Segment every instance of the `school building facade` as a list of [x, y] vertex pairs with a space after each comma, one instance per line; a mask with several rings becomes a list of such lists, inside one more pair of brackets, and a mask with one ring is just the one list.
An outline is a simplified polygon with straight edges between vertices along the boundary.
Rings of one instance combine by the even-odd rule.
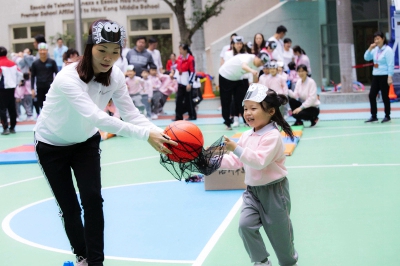
[[[293, 45], [300, 45], [306, 52], [310, 59], [314, 79], [320, 86], [323, 79], [339, 81], [340, 75], [336, 17], [336, 0], [297, 1], [261, 0], [229, 0], [224, 3], [224, 9], [219, 16], [211, 18], [204, 26], [204, 33], [206, 69], [199, 69], [217, 77], [220, 60], [219, 55], [223, 46], [229, 43], [229, 37], [233, 33], [243, 36], [245, 41], [252, 41], [255, 34], [259, 32], [267, 39], [274, 34], [277, 26], [285, 25], [288, 30], [286, 37], [292, 38]], [[171, 52], [177, 53], [180, 39], [178, 24], [173, 12], [163, 0], [81, 0], [82, 25], [84, 36], [86, 36], [90, 25], [95, 19], [104, 18], [116, 21], [125, 27], [128, 39], [127, 46], [132, 48], [135, 44], [135, 37], [141, 35], [157, 37], [159, 44], [158, 48], [162, 55], [164, 66]], [[55, 45], [56, 38], [61, 35], [70, 48], [75, 46], [73, 40], [75, 32], [74, 11], [74, 0], [21, 0], [11, 4], [9, 9], [4, 3], [0, 13], [0, 45], [4, 46], [13, 52], [18, 52], [26, 48], [32, 48], [33, 37], [38, 34], [44, 34], [50, 46], [50, 55]], [[355, 60], [356, 65], [364, 63], [363, 54], [372, 41], [372, 34], [379, 29], [390, 36], [390, 18], [389, 11], [392, 0], [351, 0], [352, 6]], [[370, 81], [371, 68], [359, 68], [357, 72], [358, 80], [366, 84]], [[186, 12], [188, 19], [192, 11], [189, 0]], [[203, 0], [203, 5], [208, 1]]]

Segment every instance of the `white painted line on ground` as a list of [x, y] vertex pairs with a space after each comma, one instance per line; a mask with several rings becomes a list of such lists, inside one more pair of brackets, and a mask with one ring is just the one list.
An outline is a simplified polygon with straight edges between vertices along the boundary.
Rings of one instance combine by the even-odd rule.
[[229, 225], [241, 206], [242, 204], [242, 197], [240, 197], [224, 220], [210, 239], [201, 252], [194, 263], [193, 262], [192, 266], [201, 266], [204, 262], [207, 257], [222, 235], [223, 233]]
[[130, 162], [144, 160], [158, 158], [161, 156], [150, 156], [148, 157], [138, 158], [134, 159], [126, 160], [114, 162], [102, 164], [101, 167], [106, 166], [112, 165], [125, 163]]
[[43, 178], [43, 176], [37, 176], [39, 177], [35, 177], [31, 178], [18, 181], [9, 183], [2, 185], [0, 185], [0, 189], [1, 188], [13, 185], [22, 183], [32, 181], [38, 179]]
[[13, 140], [11, 141], [17, 140], [30, 139], [32, 142], [32, 144], [34, 140], [33, 135], [33, 131], [32, 133], [32, 137], [24, 137], [12, 138], [12, 139], [5, 137], [0, 138], [0, 142], [2, 140], [8, 141]]
[[377, 124], [376, 125], [372, 125], [356, 126], [344, 126], [334, 127], [336, 126], [328, 127], [315, 127], [313, 130], [319, 129], [317, 130], [330, 129], [328, 130], [337, 129], [354, 129], [361, 128], [365, 129], [376, 128], [382, 129], [380, 128], [386, 128], [391, 127], [389, 128], [396, 127], [400, 127], [400, 124], [398, 125]]
[[384, 164], [362, 164], [355, 163], [351, 164], [335, 165], [317, 165], [311, 166], [313, 165], [305, 166], [289, 166], [285, 168], [292, 169], [298, 169], [317, 168], [331, 168], [350, 167], [385, 167], [396, 166], [400, 166], [400, 163]]
[[331, 138], [344, 137], [356, 136], [367, 135], [382, 134], [399, 133], [400, 133], [400, 131], [381, 131], [377, 132], [359, 133], [350, 134], [336, 135], [327, 136], [313, 137], [308, 138], [304, 137], [300, 138], [300, 141], [312, 140], [323, 139]]
[[[122, 161], [115, 162], [102, 164], [101, 167], [118, 164], [130, 162], [143, 160], [157, 158], [160, 156], [150, 156], [152, 157], [147, 157], [135, 159], [126, 160]], [[32, 181], [38, 179], [43, 178], [43, 176], [37, 176], [39, 177], [30, 178], [14, 182], [9, 183], [2, 185], [0, 185], [0, 189], [4, 187], [5, 187], [22, 183]]]
[[[72, 252], [68, 250], [59, 249], [43, 245], [33, 242], [21, 237], [14, 232], [11, 228], [10, 223], [13, 217], [18, 214], [18, 213], [35, 205], [40, 204], [46, 201], [54, 200], [54, 196], [50, 198], [47, 198], [27, 205], [15, 210], [9, 214], [3, 219], [2, 224], [2, 230], [11, 238], [26, 245], [38, 248], [49, 251], [55, 252], [72, 255]], [[133, 258], [110, 256], [105, 256], [106, 259], [116, 260], [131, 261], [143, 262], [158, 263], [167, 263], [186, 264], [190, 264], [195, 262], [191, 260], [161, 260], [151, 259]], [[102, 189], [108, 189], [120, 187], [133, 186], [149, 184], [156, 183], [173, 182], [177, 180], [170, 180], [168, 181], [159, 181], [134, 184], [116, 186], [104, 188]]]

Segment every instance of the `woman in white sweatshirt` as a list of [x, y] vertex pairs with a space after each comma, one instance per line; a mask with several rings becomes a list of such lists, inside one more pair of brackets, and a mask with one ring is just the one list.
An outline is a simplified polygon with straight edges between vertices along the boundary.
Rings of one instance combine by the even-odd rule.
[[296, 120], [295, 125], [303, 125], [302, 120], [306, 120], [311, 121], [311, 127], [314, 127], [317, 123], [319, 119], [318, 116], [320, 111], [319, 108], [320, 102], [318, 98], [317, 91], [317, 86], [315, 82], [312, 78], [308, 77], [308, 70], [306, 65], [300, 64], [302, 65], [297, 66], [297, 73], [299, 77], [295, 87], [294, 91], [288, 90], [289, 96], [290, 96], [289, 103], [290, 107], [292, 111], [292, 115]]
[[[101, 151], [99, 147], [100, 138], [99, 129], [122, 136], [135, 138], [148, 141], [150, 145], [160, 153], [172, 153], [164, 147], [164, 143], [177, 144], [172, 141], [158, 128], [143, 116], [133, 104], [128, 92], [123, 73], [114, 64], [120, 56], [125, 39], [125, 30], [116, 23], [108, 20], [98, 20], [92, 24], [83, 56], [80, 61], [67, 65], [55, 78], [48, 93], [43, 109], [34, 129], [35, 133], [35, 147], [39, 164], [48, 182], [60, 209], [60, 214], [73, 252], [76, 256], [78, 266], [96, 266], [103, 265], [104, 257], [104, 234], [103, 199], [101, 193], [100, 157]], [[111, 97], [124, 121], [108, 115], [103, 111]], [[74, 187], [71, 170], [74, 172], [84, 213], [84, 226], [81, 219], [81, 210]]]

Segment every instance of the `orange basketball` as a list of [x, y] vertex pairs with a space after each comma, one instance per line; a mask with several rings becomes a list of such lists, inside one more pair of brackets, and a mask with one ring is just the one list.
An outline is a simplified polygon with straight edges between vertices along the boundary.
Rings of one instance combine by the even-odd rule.
[[165, 144], [167, 148], [171, 150], [174, 154], [167, 154], [168, 158], [173, 161], [183, 163], [189, 162], [195, 159], [202, 152], [202, 148], [204, 144], [203, 136], [201, 131], [194, 123], [187, 121], [180, 120], [172, 123], [166, 127], [164, 133], [170, 137], [173, 140], [178, 143], [178, 146], [168, 145], [170, 144]]

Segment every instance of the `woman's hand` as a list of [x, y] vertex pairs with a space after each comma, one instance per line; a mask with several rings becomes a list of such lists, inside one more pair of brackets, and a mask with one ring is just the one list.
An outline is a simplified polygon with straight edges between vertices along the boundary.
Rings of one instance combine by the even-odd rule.
[[373, 43], [369, 46], [368, 50], [370, 50], [370, 51], [374, 49], [377, 45], [374, 43]]
[[295, 111], [294, 109], [292, 113], [295, 114], [297, 114], [301, 112], [303, 110], [301, 109], [303, 108], [299, 107], [295, 109]]
[[186, 87], [186, 91], [189, 92], [191, 91], [192, 85], [190, 84], [189, 83]]
[[393, 82], [392, 76], [388, 76], [387, 83], [388, 81], [388, 85], [391, 85]]
[[225, 146], [228, 151], [232, 151], [232, 152], [236, 149], [237, 145], [237, 143], [231, 140], [226, 136], [224, 136], [224, 142]]
[[169, 136], [154, 129], [151, 129], [150, 132], [149, 136], [148, 141], [153, 148], [160, 153], [165, 154], [172, 154], [172, 152], [164, 145], [165, 143], [176, 146], [179, 144], [176, 142], [171, 140]]

